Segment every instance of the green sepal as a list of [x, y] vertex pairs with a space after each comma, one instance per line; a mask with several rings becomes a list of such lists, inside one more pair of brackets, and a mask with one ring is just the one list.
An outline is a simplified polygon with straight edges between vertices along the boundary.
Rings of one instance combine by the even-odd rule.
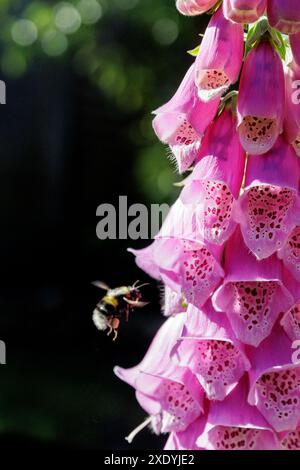
[[200, 49], [200, 45], [191, 50], [188, 50], [187, 53], [192, 56], [195, 57], [198, 55]]
[[218, 109], [217, 116], [221, 116], [220, 115], [224, 110], [226, 106], [231, 106], [231, 107], [233, 114], [236, 114], [237, 100], [238, 96], [238, 92], [237, 90], [233, 90], [229, 92], [223, 97], [222, 98]]
[[272, 43], [275, 48], [278, 52], [283, 61], [286, 59], [286, 46], [287, 46], [283, 36], [280, 32], [275, 29], [270, 27], [269, 30], [269, 35], [270, 33]]
[[282, 34], [278, 31], [270, 26], [268, 22], [267, 18], [264, 17], [259, 20], [249, 29], [245, 45], [245, 57], [251, 49], [257, 45], [263, 38], [268, 39], [274, 48], [279, 54], [283, 61], [286, 57], [286, 49], [288, 40], [285, 40]]

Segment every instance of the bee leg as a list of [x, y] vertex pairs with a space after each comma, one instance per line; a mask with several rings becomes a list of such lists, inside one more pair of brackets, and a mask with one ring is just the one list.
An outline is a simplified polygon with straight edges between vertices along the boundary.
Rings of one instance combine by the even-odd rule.
[[107, 334], [107, 336], [110, 336], [111, 332], [112, 334], [113, 329], [111, 325], [109, 324], [108, 326], [109, 330]]
[[117, 338], [118, 334], [118, 330], [116, 329], [112, 330], [114, 331], [114, 336], [113, 340], [114, 342]]
[[120, 322], [121, 321], [117, 318], [113, 318], [111, 322], [111, 327], [114, 333], [114, 337], [113, 340], [114, 342], [117, 338], [118, 334], [118, 330]]

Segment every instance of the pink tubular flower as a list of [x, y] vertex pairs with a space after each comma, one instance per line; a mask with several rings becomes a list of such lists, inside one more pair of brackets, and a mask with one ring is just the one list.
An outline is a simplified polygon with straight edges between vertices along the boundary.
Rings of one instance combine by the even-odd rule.
[[159, 233], [153, 243], [145, 249], [141, 250], [130, 250], [136, 257], [136, 262], [138, 266], [151, 276], [162, 281], [171, 289], [179, 294], [183, 294], [188, 302], [200, 307], [204, 304], [213, 291], [219, 284], [224, 274], [221, 264], [223, 249], [222, 247], [206, 243], [198, 235], [194, 227], [191, 208], [184, 205], [179, 199], [174, 205], [168, 215]]
[[268, 18], [270, 25], [278, 30], [283, 33], [288, 34], [292, 34], [300, 32], [300, 17], [299, 0], [268, 0], [267, 7], [267, 12]]
[[202, 448], [209, 450], [274, 450], [279, 449], [279, 444], [275, 434], [270, 426], [257, 410], [256, 408], [247, 404], [248, 381], [246, 375], [232, 393], [223, 402], [211, 402], [207, 423], [203, 432], [197, 440], [197, 445]]
[[203, 400], [204, 392], [197, 380], [187, 368], [179, 367], [172, 363], [170, 356], [171, 350], [182, 330], [183, 323], [181, 315], [170, 318], [165, 322], [156, 335], [148, 351], [140, 364], [130, 369], [115, 367], [114, 372], [121, 379], [136, 389], [136, 397], [143, 409], [150, 415], [153, 428], [156, 433], [177, 432], [182, 432], [203, 413]]
[[181, 173], [188, 169], [195, 159], [200, 146], [202, 136], [207, 127], [215, 116], [219, 105], [219, 98], [214, 99], [209, 103], [205, 103], [199, 100], [197, 96], [195, 82], [194, 84], [195, 63], [189, 69], [177, 91], [170, 101], [153, 112], [156, 116], [153, 121], [153, 128], [158, 138], [164, 143], [168, 144], [177, 162], [178, 171]]
[[209, 242], [222, 245], [234, 231], [236, 223], [233, 219], [233, 211], [236, 199], [238, 198], [244, 173], [245, 159], [245, 153], [240, 144], [236, 129], [236, 120], [229, 107], [225, 109], [215, 122], [209, 127], [202, 142], [200, 152], [197, 158], [199, 162], [191, 175], [187, 180], [180, 197], [184, 204], [194, 204], [199, 233]]
[[285, 93], [285, 83], [282, 62], [278, 54], [273, 48], [268, 41], [262, 41], [259, 45], [253, 48], [248, 54], [244, 64], [240, 82], [238, 102], [238, 127], [241, 143], [246, 151], [251, 154], [260, 155], [266, 152], [272, 148], [283, 128]]
[[137, 251], [131, 250], [136, 256], [136, 261], [139, 267], [145, 270], [148, 274], [152, 275], [154, 270], [144, 264], [144, 255], [148, 256], [147, 250], [151, 251], [153, 256], [152, 261], [155, 270], [157, 269], [159, 273], [158, 279], [162, 280], [165, 284], [175, 291], [183, 294], [188, 302], [200, 307], [203, 305], [210, 295], [220, 282], [224, 274], [221, 265], [222, 247], [210, 246], [204, 243], [190, 241], [172, 238], [159, 238], [154, 241], [153, 245], [144, 250]]
[[[157, 280], [163, 290], [161, 310], [165, 318], [142, 361], [129, 369], [115, 366], [114, 373], [134, 389], [136, 398], [147, 417], [126, 439], [130, 443], [138, 432], [147, 426], [156, 434], [168, 434], [164, 449], [168, 451], [205, 450], [300, 450], [300, 159], [300, 72], [300, 0], [176, 0], [176, 7], [183, 14], [189, 16], [200, 14], [213, 7], [212, 15], [195, 59], [175, 94], [168, 102], [154, 111], [153, 128], [158, 138], [170, 148], [180, 173], [190, 170], [180, 185], [182, 190], [151, 244], [142, 250], [130, 250], [135, 256], [136, 264], [150, 276]], [[283, 59], [287, 38], [273, 28], [288, 33], [294, 60]], [[110, 320], [117, 332], [118, 322], [127, 318], [122, 309], [113, 311]], [[248, 32], [244, 57], [244, 24], [254, 23]], [[222, 94], [239, 80], [239, 91], [232, 90], [222, 99]], [[132, 308], [140, 306], [125, 296]]]
[[245, 243], [255, 256], [260, 260], [268, 257], [284, 246], [290, 233], [299, 222], [300, 212], [300, 202], [298, 194], [299, 176], [298, 160], [292, 148], [280, 137], [272, 150], [263, 156], [250, 156], [248, 160], [245, 185], [245, 190], [239, 201], [239, 209], [235, 214], [241, 225], [241, 229]]
[[288, 239], [283, 247], [278, 253], [279, 258], [282, 259], [285, 266], [291, 273], [296, 280], [300, 282], [300, 227], [298, 224], [292, 231], [289, 235]]
[[293, 303], [293, 297], [283, 284], [281, 264], [275, 255], [265, 260], [258, 262], [245, 246], [239, 230], [230, 238], [226, 252], [225, 265], [226, 276], [223, 285], [219, 287], [212, 297], [214, 307], [217, 311], [226, 313], [237, 338], [244, 343], [257, 347], [270, 333], [280, 313], [288, 310]]
[[300, 67], [300, 33], [296, 33], [298, 34], [293, 34], [289, 37], [291, 49], [292, 51], [293, 57], [297, 65]]
[[294, 63], [286, 70], [286, 106], [285, 113], [284, 128], [285, 136], [287, 140], [293, 147], [297, 155], [300, 157], [300, 96], [299, 91], [300, 69]]
[[286, 312], [281, 321], [281, 324], [289, 338], [294, 341], [300, 339], [300, 294], [299, 294], [297, 302]]
[[184, 432], [171, 433], [165, 445], [164, 450], [200, 450], [196, 443], [198, 436], [203, 432], [206, 420], [204, 415], [203, 415], [191, 424], [189, 426]]
[[284, 282], [288, 287], [294, 298], [294, 302], [290, 309], [285, 311], [281, 319], [280, 323], [288, 337], [289, 337], [291, 341], [300, 340], [300, 284], [286, 271], [284, 274]]
[[176, 240], [171, 238], [158, 240], [160, 245], [157, 249], [155, 255], [155, 261], [159, 266], [162, 279], [166, 284], [168, 283], [179, 286], [182, 292], [186, 298], [187, 302], [200, 307], [204, 304], [212, 292], [219, 284], [224, 274], [221, 265], [222, 248], [210, 246], [204, 243], [185, 241], [187, 240]]
[[172, 356], [179, 365], [190, 368], [191, 372], [195, 374], [210, 400], [222, 400], [235, 388], [245, 371], [250, 369], [250, 364], [244, 352], [244, 347], [236, 338], [227, 319], [226, 315], [217, 314], [212, 307], [211, 303], [209, 300], [201, 310], [189, 305], [187, 312], [187, 318], [184, 330], [182, 335], [173, 351]]
[[266, 8], [267, 0], [223, 0], [223, 6], [224, 16], [229, 20], [239, 23], [252, 23], [258, 20], [263, 14]]
[[259, 348], [247, 352], [252, 365], [249, 375], [250, 381], [250, 390], [248, 400], [251, 405], [255, 405], [257, 408], [276, 432], [295, 431], [300, 424], [300, 364], [293, 364], [291, 359], [292, 353], [292, 343], [280, 327], [276, 327], [271, 335], [262, 344]]
[[242, 63], [244, 43], [243, 29], [242, 25], [233, 23], [225, 19], [221, 7], [213, 16], [205, 32], [196, 61], [195, 68], [195, 80], [198, 91], [198, 95], [201, 100], [208, 101], [223, 94], [229, 86], [235, 82], [238, 78]]
[[198, 15], [204, 13], [212, 8], [217, 2], [217, 0], [176, 0], [176, 6], [179, 12], [187, 16], [193, 16]]

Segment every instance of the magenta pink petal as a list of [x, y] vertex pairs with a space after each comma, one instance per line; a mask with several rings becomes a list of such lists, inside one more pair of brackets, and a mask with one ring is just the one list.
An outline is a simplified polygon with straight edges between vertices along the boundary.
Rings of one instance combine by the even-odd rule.
[[159, 232], [156, 236], [156, 239], [165, 238], [173, 238], [203, 242], [203, 237], [199, 230], [197, 226], [197, 222], [194, 209], [195, 207], [194, 203], [185, 204], [180, 197], [178, 198], [173, 205], [164, 221], [162, 226]]
[[288, 310], [293, 305], [293, 298], [282, 282], [282, 266], [277, 257], [273, 256], [265, 260], [258, 262], [245, 246], [239, 230], [237, 231], [228, 243], [225, 260], [225, 268], [226, 276], [222, 285], [217, 289], [212, 298], [214, 307], [217, 311], [225, 312], [238, 339], [247, 344], [257, 347], [270, 333], [280, 313]]
[[204, 415], [203, 415], [187, 427], [188, 428], [183, 432], [173, 433], [170, 434], [168, 439], [165, 445], [164, 450], [200, 450], [196, 443], [197, 438], [203, 431], [205, 424], [206, 420]]
[[186, 311], [186, 307], [184, 304], [184, 299], [182, 294], [172, 290], [168, 286], [164, 286], [163, 291], [162, 307], [164, 315], [165, 316], [167, 317], [181, 313]]
[[[183, 431], [191, 423], [201, 415], [203, 410], [203, 390], [198, 382], [191, 372], [186, 368], [179, 367], [171, 361], [170, 356], [171, 351], [182, 330], [183, 324], [181, 316], [176, 316], [168, 319], [159, 330], [143, 360], [135, 367], [128, 369], [124, 369], [120, 367], [115, 367], [114, 372], [121, 379], [136, 389], [139, 403], [147, 412], [160, 414], [156, 417], [160, 424], [161, 432]], [[154, 402], [158, 403], [159, 407]]]
[[162, 239], [155, 241], [160, 244], [156, 246], [154, 253], [154, 261], [160, 268], [160, 272], [163, 282], [177, 292], [181, 291], [185, 296], [187, 301], [199, 307], [203, 305], [212, 292], [219, 284], [224, 274], [220, 264], [223, 248], [216, 246], [209, 246], [203, 243], [174, 239]]
[[280, 322], [283, 328], [288, 336], [292, 341], [299, 340], [300, 338], [300, 293], [297, 302], [286, 312], [285, 313]]
[[[192, 208], [178, 200], [172, 208], [162, 228], [154, 241], [148, 248], [141, 250], [131, 250], [136, 257], [137, 265], [154, 278], [162, 280], [168, 287], [179, 294], [183, 294], [186, 298], [188, 302], [192, 303], [199, 307], [203, 305], [212, 292], [219, 284], [224, 274], [221, 266], [221, 262], [223, 251], [223, 247], [206, 243], [201, 237], [198, 238], [197, 230], [194, 229], [195, 225], [195, 217]], [[197, 240], [192, 240], [193, 236]]]
[[248, 381], [246, 375], [244, 378], [229, 396], [221, 402], [211, 402], [210, 408], [204, 432], [199, 437], [197, 441], [197, 445], [208, 450], [275, 450], [279, 448], [279, 444], [275, 434], [270, 426], [254, 406], [247, 405]]
[[[140, 375], [142, 372], [159, 376], [161, 375], [166, 376], [171, 371], [177, 369], [170, 360], [170, 354], [177, 340], [181, 335], [184, 323], [184, 320], [182, 316], [178, 315], [179, 316], [171, 317], [164, 322], [153, 340], [145, 356], [138, 365], [128, 369], [124, 369], [117, 366], [114, 370], [117, 376], [132, 386], [136, 388], [137, 381], [140, 381]], [[148, 395], [147, 390], [142, 387], [139, 391]]]
[[300, 339], [300, 284], [292, 275], [288, 270], [285, 270], [283, 279], [285, 284], [293, 296], [294, 301], [292, 306], [290, 308], [283, 312], [283, 315], [280, 321], [280, 323], [288, 337], [289, 337], [291, 341], [295, 341]]
[[187, 312], [188, 319], [186, 325], [185, 331], [173, 351], [172, 356], [181, 366], [188, 367], [195, 374], [210, 400], [223, 400], [237, 385], [244, 372], [250, 368], [250, 364], [244, 352], [243, 345], [237, 341], [228, 321], [225, 315], [219, 314], [214, 311], [209, 300], [204, 307], [200, 310], [190, 305]]
[[255, 256], [260, 260], [268, 257], [284, 246], [290, 233], [299, 222], [300, 216], [300, 200], [298, 195], [299, 175], [299, 165], [294, 150], [280, 137], [273, 149], [263, 156], [249, 156], [246, 175], [245, 190], [239, 201], [240, 212], [236, 214], [240, 224], [245, 243]]
[[153, 256], [154, 243], [153, 243], [147, 247], [143, 249], [138, 250], [130, 249], [129, 247], [128, 251], [134, 255], [137, 266], [150, 276], [159, 281], [160, 277], [159, 267], [154, 263]]
[[297, 155], [300, 156], [300, 101], [299, 88], [300, 72], [300, 68], [293, 64], [286, 69], [286, 103], [284, 125], [284, 130], [285, 136], [287, 140], [293, 147]]
[[198, 15], [204, 13], [209, 10], [216, 4], [217, 0], [176, 0], [176, 6], [180, 13], [187, 16], [191, 16]]
[[243, 27], [239, 24], [233, 23], [225, 18], [221, 7], [213, 16], [205, 32], [195, 64], [195, 81], [198, 91], [199, 98], [204, 101], [208, 101], [223, 94], [231, 84], [235, 83], [239, 75], [242, 63], [244, 44]]
[[207, 127], [215, 116], [219, 105], [219, 98], [214, 99], [209, 103], [205, 103], [199, 100], [197, 96], [195, 82], [194, 84], [195, 62], [189, 69], [174, 96], [164, 105], [154, 111], [155, 117], [153, 121], [153, 128], [158, 138], [164, 143], [169, 145], [176, 160], [179, 172], [181, 173], [187, 170], [193, 162], [196, 157], [200, 146], [202, 135]]
[[229, 20], [239, 23], [253, 23], [259, 19], [263, 14], [266, 8], [267, 0], [223, 0], [223, 6], [224, 16]]
[[196, 215], [198, 232], [202, 234], [203, 238], [212, 243], [223, 244], [233, 232], [236, 226], [233, 216], [235, 201], [238, 198], [244, 174], [245, 158], [245, 153], [240, 144], [236, 129], [236, 121], [230, 109], [226, 108], [208, 129], [202, 142], [200, 151], [197, 158], [198, 162], [193, 172], [187, 180], [180, 197], [184, 204], [193, 204], [193, 211]]
[[284, 450], [300, 450], [300, 427], [298, 427], [295, 431], [285, 432], [287, 433], [282, 433], [282, 437], [281, 435], [280, 440], [281, 449]]
[[[160, 404], [156, 399], [155, 397], [151, 397], [137, 390], [135, 394], [138, 402], [143, 409], [150, 415], [155, 416], [159, 414], [161, 410], [161, 408]], [[121, 375], [120, 376], [118, 375], [120, 371], [118, 367], [117, 370], [114, 371], [119, 378], [123, 379]]]
[[293, 56], [294, 59], [298, 66], [300, 66], [300, 32], [296, 34], [291, 34], [289, 38], [290, 40], [290, 44]]
[[292, 34], [300, 32], [300, 17], [299, 0], [268, 0], [267, 7], [267, 13], [269, 22], [271, 26], [277, 29], [281, 32], [287, 34]]
[[289, 235], [284, 246], [282, 248], [278, 253], [279, 258], [282, 259], [285, 266], [290, 272], [297, 281], [300, 281], [300, 226], [296, 226]]
[[239, 88], [238, 107], [238, 127], [241, 143], [246, 151], [251, 154], [260, 155], [266, 152], [272, 148], [283, 128], [285, 93], [285, 82], [282, 62], [278, 54], [267, 41], [262, 41], [259, 45], [255, 47], [248, 53], [242, 71]]
[[253, 366], [249, 372], [250, 382], [249, 403], [256, 406], [271, 426], [278, 432], [295, 430], [300, 423], [300, 364], [292, 364], [292, 357], [293, 350], [291, 342], [281, 327], [276, 327], [271, 335], [261, 344], [259, 348], [253, 348], [248, 350], [248, 356]]

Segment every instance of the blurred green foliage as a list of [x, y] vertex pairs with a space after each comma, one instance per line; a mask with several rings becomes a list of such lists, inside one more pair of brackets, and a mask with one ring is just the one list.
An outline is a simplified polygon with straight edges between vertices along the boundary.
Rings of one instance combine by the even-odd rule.
[[[181, 77], [180, 73], [188, 59], [186, 50], [197, 45], [198, 41], [194, 20], [181, 17], [176, 10], [174, 0], [70, 0], [66, 1], [36, 0], [2, 0], [0, 6], [0, 66], [2, 76], [16, 79], [24, 75], [29, 68], [43, 61], [62, 61], [72, 65], [77, 73], [87, 76], [116, 110], [125, 115], [130, 115], [130, 127], [128, 131], [136, 158], [136, 177], [141, 185], [141, 193], [151, 202], [174, 199], [174, 188], [172, 183], [178, 180], [166, 156], [167, 151], [163, 145], [157, 144], [151, 125], [151, 111], [171, 96]], [[184, 37], [189, 37], [189, 42], [184, 43]]]

